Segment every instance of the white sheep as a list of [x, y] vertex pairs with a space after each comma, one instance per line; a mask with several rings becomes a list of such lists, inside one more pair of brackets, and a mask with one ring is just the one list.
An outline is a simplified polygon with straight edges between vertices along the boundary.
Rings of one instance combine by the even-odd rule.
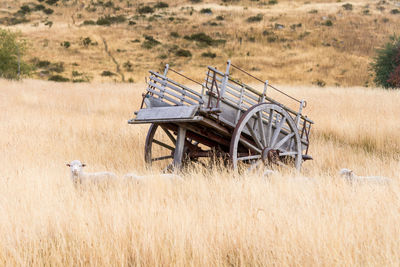
[[70, 168], [71, 174], [71, 178], [74, 184], [93, 183], [94, 183], [102, 182], [110, 180], [118, 178], [117, 177], [114, 173], [110, 172], [103, 172], [87, 173], [83, 171], [83, 167], [87, 165], [78, 160], [74, 160], [69, 163], [65, 164]]
[[391, 183], [391, 179], [386, 177], [380, 176], [359, 176], [355, 174], [352, 170], [345, 168], [344, 168], [339, 171], [339, 175], [345, 179], [345, 180], [351, 184], [356, 183], [370, 183], [383, 184], [387, 184]]

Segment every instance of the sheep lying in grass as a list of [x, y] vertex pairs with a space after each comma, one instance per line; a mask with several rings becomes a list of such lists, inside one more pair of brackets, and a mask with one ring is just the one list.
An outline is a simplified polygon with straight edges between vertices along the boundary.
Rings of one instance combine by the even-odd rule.
[[115, 174], [111, 172], [103, 172], [87, 173], [83, 171], [83, 167], [87, 166], [80, 161], [78, 160], [74, 160], [69, 163], [65, 164], [70, 168], [71, 174], [71, 178], [74, 184], [93, 183], [97, 183], [106, 181], [117, 178]]
[[349, 169], [344, 168], [339, 171], [339, 175], [345, 179], [345, 180], [351, 184], [356, 183], [366, 183], [385, 184], [389, 184], [391, 181], [391, 179], [386, 177], [378, 176], [360, 176], [356, 175], [353, 171]]
[[124, 175], [124, 179], [128, 181], [134, 181], [138, 183], [147, 181], [147, 180], [151, 179], [158, 178], [158, 177], [169, 181], [183, 181], [182, 177], [178, 175], [174, 174], [164, 174], [154, 175], [140, 176], [136, 174], [132, 173], [129, 173]]

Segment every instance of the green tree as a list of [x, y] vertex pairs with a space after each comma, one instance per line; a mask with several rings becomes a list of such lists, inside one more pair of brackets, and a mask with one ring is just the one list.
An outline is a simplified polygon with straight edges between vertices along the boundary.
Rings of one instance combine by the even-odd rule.
[[375, 77], [374, 81], [376, 84], [385, 88], [400, 88], [400, 37], [390, 36], [390, 41], [386, 44], [384, 48], [377, 50], [377, 55], [372, 63], [372, 68], [375, 73]]
[[26, 51], [27, 45], [25, 41], [21, 39], [20, 33], [16, 33], [6, 30], [0, 29], [0, 78], [13, 79], [19, 79], [23, 76], [29, 74], [30, 69], [29, 65], [22, 60], [24, 55]]

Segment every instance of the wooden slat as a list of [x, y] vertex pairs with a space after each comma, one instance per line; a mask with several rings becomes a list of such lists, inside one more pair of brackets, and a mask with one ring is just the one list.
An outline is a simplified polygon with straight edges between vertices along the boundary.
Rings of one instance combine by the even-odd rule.
[[192, 93], [188, 91], [183, 88], [180, 88], [158, 78], [154, 76], [151, 76], [150, 79], [161, 84], [162, 85], [168, 87], [173, 90], [181, 94], [183, 94], [200, 103], [201, 104], [205, 102], [203, 100]]
[[194, 90], [187, 87], [173, 80], [168, 78], [165, 76], [153, 71], [149, 71], [150, 73], [167, 81], [172, 83], [173, 84], [182, 88], [200, 97], [202, 96], [202, 95]]
[[[167, 94], [175, 97], [183, 102], [185, 102], [191, 105], [196, 105], [200, 103], [196, 103], [172, 91], [162, 87], [161, 85], [154, 83], [150, 81], [148, 83], [149, 86], [156, 88], [162, 92], [166, 93]], [[165, 95], [164, 96], [165, 98]]]
[[198, 106], [172, 106], [168, 107], [164, 107], [148, 108], [139, 110], [138, 112], [135, 120], [151, 120], [158, 119], [162, 120], [167, 119], [186, 119], [193, 118], [198, 109]]
[[166, 96], [162, 93], [150, 88], [147, 88], [147, 92], [148, 91], [160, 97], [160, 100], [163, 101], [163, 99], [166, 99], [171, 102], [177, 105], [181, 106], [182, 104], [182, 103], [168, 96]]

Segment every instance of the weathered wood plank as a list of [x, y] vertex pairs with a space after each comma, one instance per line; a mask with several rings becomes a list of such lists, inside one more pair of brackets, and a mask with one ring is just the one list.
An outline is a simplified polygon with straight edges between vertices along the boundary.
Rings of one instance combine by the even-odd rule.
[[164, 98], [166, 93], [167, 94], [171, 96], [173, 96], [183, 102], [185, 102], [191, 105], [198, 105], [199, 103], [194, 102], [184, 97], [183, 96], [176, 93], [164, 87], [164, 88], [159, 84], [154, 83], [150, 81], [148, 83], [149, 86], [156, 88], [162, 92], [164, 92]]
[[197, 106], [172, 106], [168, 107], [164, 107], [148, 108], [139, 110], [138, 112], [135, 120], [153, 120], [158, 119], [162, 120], [167, 119], [186, 119], [193, 118], [199, 107]]
[[163, 80], [158, 78], [154, 76], [151, 76], [150, 79], [161, 84], [162, 85], [167, 87], [179, 93], [179, 94], [183, 94], [188, 97], [200, 103], [201, 104], [205, 102], [199, 97], [198, 97], [189, 91], [188, 91], [184, 88], [180, 88], [171, 84], [167, 81], [163, 81]]
[[166, 80], [166, 81], [170, 82], [175, 85], [184, 89], [200, 97], [203, 96], [198, 92], [196, 92], [196, 91], [173, 80], [165, 76], [153, 71], [149, 71], [151, 74], [161, 78], [162, 79]]

